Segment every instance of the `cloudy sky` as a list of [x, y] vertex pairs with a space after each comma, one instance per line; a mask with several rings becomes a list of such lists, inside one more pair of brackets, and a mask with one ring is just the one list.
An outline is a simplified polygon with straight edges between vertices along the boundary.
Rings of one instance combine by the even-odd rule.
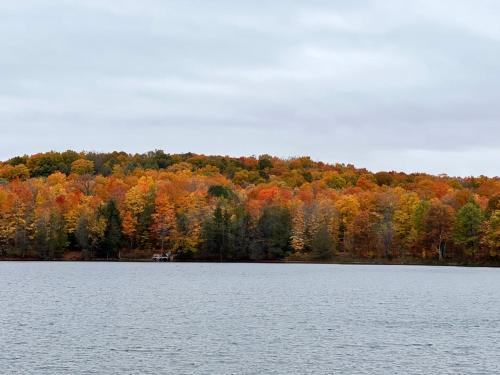
[[496, 0], [398, 0], [260, 1], [204, 0], [194, 1], [140, 0], [14, 0], [0, 2], [0, 160], [19, 154], [64, 149], [139, 152], [159, 148], [174, 152], [246, 155], [269, 153], [281, 156], [311, 155], [316, 160], [351, 163], [374, 170], [422, 171], [458, 175], [500, 175], [500, 3]]

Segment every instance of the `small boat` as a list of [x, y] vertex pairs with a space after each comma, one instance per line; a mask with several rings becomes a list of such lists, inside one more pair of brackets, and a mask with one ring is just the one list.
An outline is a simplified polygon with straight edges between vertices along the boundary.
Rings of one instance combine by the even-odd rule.
[[172, 260], [172, 256], [170, 252], [163, 254], [153, 254], [152, 259], [152, 261], [157, 262], [168, 262]]

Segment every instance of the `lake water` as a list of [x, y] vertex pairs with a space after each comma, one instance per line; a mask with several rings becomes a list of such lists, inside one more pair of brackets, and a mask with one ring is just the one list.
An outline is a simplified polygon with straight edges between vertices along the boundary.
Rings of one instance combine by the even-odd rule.
[[96, 263], [4, 262], [0, 264], [0, 373], [7, 374], [385, 374], [500, 374], [500, 269], [481, 268], [279, 264]]

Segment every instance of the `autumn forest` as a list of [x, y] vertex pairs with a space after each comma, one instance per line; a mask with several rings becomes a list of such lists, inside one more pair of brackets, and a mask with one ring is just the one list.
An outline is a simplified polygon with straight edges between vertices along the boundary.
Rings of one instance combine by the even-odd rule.
[[309, 261], [453, 264], [500, 264], [500, 178], [435, 176], [421, 173], [373, 172], [350, 165], [316, 162], [307, 157], [283, 159], [266, 155], [247, 157], [208, 156], [193, 154], [169, 154], [159, 151], [131, 155], [124, 152], [102, 153], [65, 151], [15, 157], [0, 164], [0, 259], [29, 259], [128, 260], [151, 259], [152, 254], [171, 253], [176, 261]]

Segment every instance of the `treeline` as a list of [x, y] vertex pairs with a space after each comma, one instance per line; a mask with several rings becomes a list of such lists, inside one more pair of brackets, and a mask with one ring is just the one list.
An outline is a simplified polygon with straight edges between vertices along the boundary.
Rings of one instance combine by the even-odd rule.
[[312, 261], [381, 259], [395, 261], [493, 263], [500, 261], [500, 179], [482, 176], [462, 178], [390, 172], [373, 173], [350, 165], [315, 162], [308, 157], [282, 159], [266, 155], [239, 158], [185, 154], [170, 154], [160, 151], [132, 155], [123, 152], [103, 153], [65, 151], [15, 157], [0, 164], [0, 256], [4, 258], [55, 259], [73, 257], [87, 259], [148, 258], [154, 253], [172, 252], [177, 260], [240, 261], [265, 260], [295, 260]]

